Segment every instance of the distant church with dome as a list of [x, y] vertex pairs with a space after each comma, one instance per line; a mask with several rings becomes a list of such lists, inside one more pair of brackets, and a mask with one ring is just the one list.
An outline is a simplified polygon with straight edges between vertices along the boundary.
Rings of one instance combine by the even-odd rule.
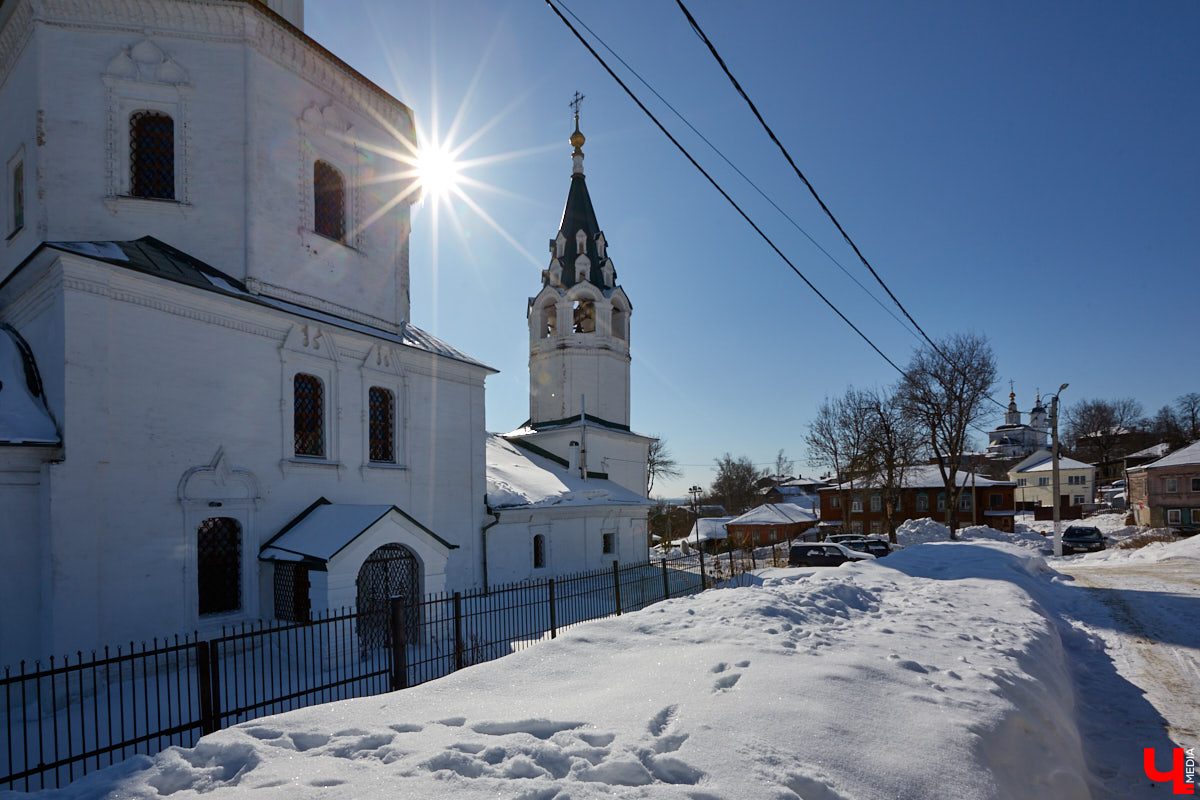
[[1039, 393], [1029, 414], [1029, 424], [1023, 424], [1015, 399], [1015, 393], [1010, 391], [1010, 401], [1005, 414], [1004, 423], [988, 433], [989, 439], [987, 451], [993, 457], [1006, 459], [1015, 458], [1022, 458], [1049, 446], [1049, 432], [1046, 409], [1041, 402]]

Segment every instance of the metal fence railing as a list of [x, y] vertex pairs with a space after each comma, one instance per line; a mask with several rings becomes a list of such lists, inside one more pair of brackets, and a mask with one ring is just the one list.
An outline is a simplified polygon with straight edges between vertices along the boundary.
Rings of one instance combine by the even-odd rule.
[[716, 585], [736, 585], [739, 578], [771, 556], [760, 553], [693, 554], [587, 572], [472, 591], [426, 596], [413, 608], [394, 598], [390, 607], [370, 614], [387, 613], [388, 642], [364, 647], [358, 630], [377, 630], [381, 621], [350, 609], [314, 613], [304, 622], [263, 621], [222, 630], [221, 635], [203, 639], [193, 635], [118, 647], [7, 667], [0, 678], [0, 789], [35, 790], [62, 786], [85, 774], [139, 753], [151, 755], [170, 745], [192, 746], [201, 735], [241, 722], [310, 705], [383, 693], [429, 681], [463, 668], [521, 650], [582, 622], [630, 612], [669, 598], [694, 594]]

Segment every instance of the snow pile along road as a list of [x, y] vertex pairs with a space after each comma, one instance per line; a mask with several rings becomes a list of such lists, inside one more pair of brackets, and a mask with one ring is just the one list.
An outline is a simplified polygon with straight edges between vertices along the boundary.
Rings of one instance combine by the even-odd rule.
[[773, 570], [760, 586], [715, 591], [659, 604], [637, 613], [580, 626], [552, 641], [407, 691], [306, 709], [244, 724], [206, 737], [195, 749], [176, 748], [88, 776], [54, 796], [81, 798], [237, 797], [274, 798], [517, 798], [533, 800], [645, 797], [702, 800], [753, 798], [1087, 798], [1084, 761], [1072, 713], [1073, 690], [1057, 628], [1036, 598], [1050, 589], [1044, 561], [1016, 548], [993, 544], [959, 543], [912, 548], [874, 562], [812, 572]]

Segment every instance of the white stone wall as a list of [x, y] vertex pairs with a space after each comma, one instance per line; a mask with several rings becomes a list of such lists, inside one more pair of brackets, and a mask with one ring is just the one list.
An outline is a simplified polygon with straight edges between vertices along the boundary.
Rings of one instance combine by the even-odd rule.
[[[409, 185], [395, 180], [360, 188], [357, 182], [402, 168], [388, 153], [405, 151], [396, 135], [412, 138], [412, 113], [299, 35], [250, 5], [166, 0], [157, 3], [36, 5], [17, 0], [0, 36], [0, 106], [5, 123], [0, 133], [0, 157], [25, 153], [27, 232], [0, 251], [0, 280], [42, 240], [129, 240], [151, 235], [269, 293], [384, 325], [408, 319], [408, 200], [391, 204]], [[175, 201], [134, 198], [129, 195], [129, 116], [143, 108], [169, 114], [175, 122]], [[341, 169], [347, 181], [347, 240], [342, 245], [312, 232], [312, 167], [318, 157]]]
[[[44, 523], [29, 534], [42, 540], [42, 616], [27, 623], [51, 633], [41, 654], [212, 626], [271, 613], [259, 604], [268, 594], [257, 561], [258, 546], [322, 495], [337, 503], [394, 503], [454, 545], [444, 578], [449, 588], [467, 587], [482, 581], [479, 532], [483, 522], [483, 380], [487, 370], [258, 306], [65, 254], [46, 251], [0, 294], [0, 311], [29, 321], [12, 320], [33, 348], [45, 379], [53, 413], [62, 423], [64, 459], [46, 469]], [[207, 516], [234, 516], [244, 528], [243, 612], [219, 617], [196, 617], [195, 528]], [[369, 367], [380, 345], [397, 365], [392, 375], [404, 397], [401, 448], [406, 468], [372, 466], [367, 461], [366, 388], [383, 378]], [[329, 458], [320, 463], [291, 458], [291, 369], [320, 371], [327, 380]], [[210, 466], [219, 452], [241, 479], [227, 481], [229, 496], [180, 497], [182, 479], [192, 468]], [[325, 352], [295, 352], [296, 330], [305, 326]], [[29, 313], [38, 286], [49, 287], [41, 317]], [[257, 486], [258, 498], [247, 498], [246, 485]]]
[[526, 435], [521, 439], [548, 451], [566, 460], [570, 461], [570, 442], [586, 441], [588, 471], [597, 473], [608, 472], [609, 480], [641, 496], [645, 493], [649, 438], [592, 424], [586, 425], [586, 431], [578, 423]]
[[[563, 574], [609, 568], [614, 560], [622, 564], [645, 562], [648, 551], [646, 533], [646, 507], [584, 506], [569, 508], [504, 509], [499, 510], [499, 523], [491, 527], [486, 534], [489, 585], [494, 586], [529, 579], [543, 579]], [[542, 569], [533, 569], [533, 536], [546, 535], [546, 566]], [[615, 533], [615, 554], [603, 553], [604, 533]]]

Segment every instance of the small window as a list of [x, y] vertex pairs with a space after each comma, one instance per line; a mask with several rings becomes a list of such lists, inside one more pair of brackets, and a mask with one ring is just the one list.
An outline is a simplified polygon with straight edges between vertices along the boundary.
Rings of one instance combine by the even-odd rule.
[[533, 565], [534, 569], [543, 569], [546, 565], [546, 557], [545, 536], [542, 534], [536, 534], [533, 539]]
[[23, 161], [18, 161], [12, 169], [11, 205], [12, 203], [11, 228], [12, 233], [19, 231], [24, 225], [24, 190]]
[[878, 512], [882, 510], [882, 499], [880, 494], [873, 494], [870, 498], [870, 510], [873, 512]]
[[861, 521], [857, 520], [851, 522], [851, 532], [855, 534], [861, 534], [863, 530], [863, 525]]
[[547, 299], [538, 312], [537, 330], [539, 338], [548, 338], [555, 335], [557, 327], [557, 308], [553, 299]]
[[881, 534], [882, 530], [882, 522], [877, 520], [870, 523], [870, 530], [871, 534]]
[[960, 511], [968, 511], [972, 510], [973, 504], [973, 497], [971, 493], [964, 491], [959, 497], [959, 502], [958, 506]]
[[1168, 493], [1178, 493], [1178, 480], [1175, 478], [1167, 478], [1165, 481], [1165, 491]]
[[1072, 505], [1081, 505], [1085, 503], [1085, 497], [1082, 495], [1073, 495], [1072, 500]]
[[294, 451], [296, 456], [316, 457], [320, 458], [325, 456], [323, 385], [318, 377], [298, 372], [294, 377]]
[[1025, 478], [1018, 478], [1017, 483], [1018, 487], [1025, 487], [1027, 484], [1027, 479]]
[[946, 511], [946, 496], [944, 492], [939, 492], [937, 495], [937, 501], [936, 503], [937, 511]]
[[989, 493], [989, 505], [991, 509], [999, 509], [1003, 508], [1003, 495], [999, 493]]
[[314, 163], [314, 229], [316, 233], [340, 242], [345, 240], [345, 202], [346, 192], [344, 179], [340, 172], [328, 163], [319, 160]]
[[163, 113], [151, 111], [138, 111], [130, 117], [130, 196], [158, 199], [175, 199], [174, 156], [174, 124], [171, 117]]
[[1191, 478], [1191, 492], [1200, 492], [1200, 478]]
[[929, 500], [928, 495], [924, 493], [916, 494], [915, 505], [916, 511], [921, 512], [927, 512], [929, 509]]
[[1181, 509], [1166, 509], [1166, 518], [1167, 524], [1176, 525], [1181, 524]]
[[858, 513], [863, 511], [862, 497], [859, 495], [853, 495], [852, 498], [851, 513]]
[[236, 611], [241, 608], [241, 525], [236, 519], [224, 517], [205, 519], [199, 526], [197, 534], [197, 579], [199, 600], [198, 609], [200, 615], [204, 615]]
[[1038, 486], [1048, 486], [1050, 483], [1050, 478], [1044, 477], [1039, 477], [1038, 482]]
[[605, 554], [611, 554], [615, 553], [615, 540], [616, 538], [615, 533], [604, 533], [602, 540], [602, 552]]
[[369, 391], [369, 458], [371, 462], [395, 463], [395, 406], [394, 395], [390, 390], [379, 387], [371, 387]]
[[839, 495], [833, 495], [830, 500], [830, 507], [834, 509], [840, 509], [841, 505], [839, 500], [841, 499]]

